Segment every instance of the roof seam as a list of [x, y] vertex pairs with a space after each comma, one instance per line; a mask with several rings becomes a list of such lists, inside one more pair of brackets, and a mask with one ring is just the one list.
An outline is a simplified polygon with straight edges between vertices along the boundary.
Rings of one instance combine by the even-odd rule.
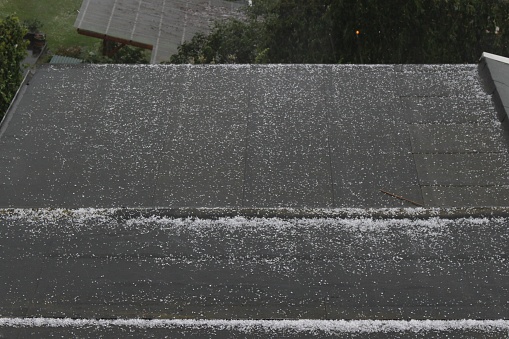
[[79, 24], [78, 23], [78, 28], [81, 28], [81, 26], [86, 15], [86, 13], [88, 9], [89, 3], [90, 5], [90, 0], [85, 0], [85, 5], [83, 13], [79, 13], [81, 14], [81, 18]]
[[131, 32], [131, 36], [130, 39], [132, 40], [136, 29], [137, 27], [139, 15], [142, 2], [142, 0], [139, 0], [138, 11], [137, 11], [133, 26], [133, 28]]
[[156, 63], [160, 40], [161, 34], [161, 29], [163, 21], [165, 8], [166, 2], [166, 0], [163, 0], [162, 8], [160, 18], [159, 25], [158, 36], [156, 40], [155, 47], [153, 50], [152, 54], [151, 61], [152, 64]]
[[113, 5], [112, 12], [111, 12], [109, 20], [105, 31], [105, 35], [108, 35], [108, 33], [113, 17], [115, 13], [116, 5], [117, 7], [117, 1], [119, 0], [115, 0], [115, 1]]

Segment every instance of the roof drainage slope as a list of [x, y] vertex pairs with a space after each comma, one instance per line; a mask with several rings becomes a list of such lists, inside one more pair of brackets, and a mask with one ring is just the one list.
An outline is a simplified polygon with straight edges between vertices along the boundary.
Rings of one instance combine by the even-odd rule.
[[196, 66], [184, 65], [73, 65], [69, 66], [50, 66], [38, 70], [10, 110], [3, 124], [0, 139], [2, 176], [0, 180], [0, 207], [69, 208], [91, 207], [172, 208], [345, 208], [458, 207], [506, 207], [509, 201], [508, 146], [507, 132], [501, 128], [491, 96], [483, 89], [476, 65], [389, 65], [367, 66], [339, 65]]
[[[496, 218], [375, 220], [368, 218], [335, 219], [221, 218], [216, 220], [187, 218], [141, 217], [120, 220], [108, 210], [81, 209], [77, 210], [17, 210], [0, 214], [0, 267], [1, 271], [0, 310], [1, 317], [64, 317], [78, 319], [134, 319], [138, 318], [197, 319], [317, 319], [400, 320], [507, 319], [509, 315], [508, 248], [509, 231], [507, 218]], [[427, 331], [420, 324], [414, 327], [401, 321], [399, 331]], [[507, 335], [508, 323], [501, 328]], [[319, 328], [328, 329], [327, 324], [319, 324]], [[464, 322], [459, 328], [470, 329]], [[0, 336], [4, 325], [0, 319]], [[18, 326], [31, 326], [29, 321]], [[349, 328], [344, 322], [340, 327]]]
[[[208, 338], [239, 337], [338, 338], [506, 337], [509, 313], [508, 264], [509, 218], [492, 212], [507, 212], [507, 141], [490, 96], [482, 90], [476, 65], [394, 66], [77, 66], [48, 66], [27, 80], [0, 127], [1, 158], [0, 207], [39, 207], [35, 209], [0, 209], [0, 337], [137, 337], [142, 336]], [[116, 207], [109, 209], [76, 208], [85, 206]]]

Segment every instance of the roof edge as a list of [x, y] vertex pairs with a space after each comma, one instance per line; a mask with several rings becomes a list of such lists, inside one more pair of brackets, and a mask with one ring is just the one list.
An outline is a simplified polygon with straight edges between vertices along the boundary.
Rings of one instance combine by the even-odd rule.
[[509, 64], [509, 58], [493, 54], [485, 52], [483, 52], [481, 57], [480, 60], [482, 60], [486, 58], [490, 59], [504, 63]]
[[151, 44], [135, 41], [121, 38], [119, 38], [109, 35], [79, 28], [77, 28], [78, 35], [79, 34], [104, 40], [107, 40], [120, 43], [123, 44], [141, 48], [149, 50], [153, 50], [153, 45]]
[[[485, 92], [492, 96], [492, 100], [496, 110], [497, 116], [504, 129], [509, 131], [509, 97], [506, 92], [506, 84], [500, 81], [501, 80], [500, 69], [507, 69], [505, 73], [509, 72], [509, 58], [489, 53], [484, 52], [479, 60], [478, 70]], [[503, 81], [509, 84], [509, 77]]]

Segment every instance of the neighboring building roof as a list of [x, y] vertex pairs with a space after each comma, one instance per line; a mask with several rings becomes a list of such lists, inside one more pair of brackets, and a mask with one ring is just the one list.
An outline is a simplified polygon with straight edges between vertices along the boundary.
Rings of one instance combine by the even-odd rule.
[[82, 63], [82, 60], [81, 59], [64, 56], [57, 55], [53, 55], [50, 61], [50, 64], [77, 64]]
[[198, 32], [207, 32], [211, 24], [214, 20], [241, 16], [239, 9], [246, 4], [242, 1], [208, 0], [83, 0], [82, 5], [74, 25], [79, 33], [103, 39], [116, 41], [144, 48], [152, 49], [151, 63], [158, 63], [169, 60], [169, 56], [176, 53], [178, 45], [191, 38]]
[[171, 208], [182, 207], [270, 208], [415, 207], [410, 201], [402, 201], [380, 190], [402, 197], [427, 207], [460, 207], [507, 206], [509, 202], [509, 175], [504, 169], [509, 167], [507, 132], [502, 129], [490, 96], [483, 91], [475, 65], [436, 65], [370, 66], [327, 65], [211, 66], [169, 65], [165, 66], [81, 65], [77, 66], [51, 66], [38, 70], [2, 126], [0, 144], [4, 157], [0, 160], [3, 174], [0, 180], [0, 207], [121, 207]]

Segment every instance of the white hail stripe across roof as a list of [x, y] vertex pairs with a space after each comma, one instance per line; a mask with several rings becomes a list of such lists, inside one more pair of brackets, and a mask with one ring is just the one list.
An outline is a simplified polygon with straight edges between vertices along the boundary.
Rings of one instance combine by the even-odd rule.
[[132, 319], [99, 320], [95, 319], [47, 318], [0, 318], [0, 327], [73, 327], [77, 328], [90, 327], [109, 327], [114, 326], [153, 329], [159, 328], [222, 329], [244, 332], [261, 331], [290, 330], [307, 332], [312, 331], [318, 331], [346, 333], [411, 332], [472, 330], [484, 332], [509, 330], [509, 320], [476, 320], [472, 319], [454, 320], [222, 320], [160, 319], [149, 320], [136, 318]]

